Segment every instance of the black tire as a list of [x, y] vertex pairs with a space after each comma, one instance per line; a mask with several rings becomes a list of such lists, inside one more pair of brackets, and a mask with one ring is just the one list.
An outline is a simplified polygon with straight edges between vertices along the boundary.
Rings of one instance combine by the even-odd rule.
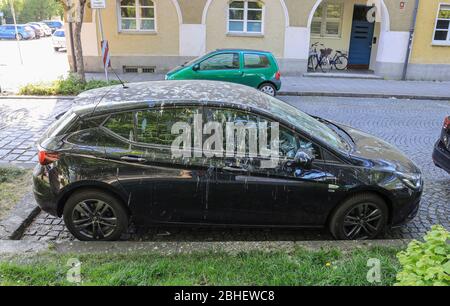
[[277, 92], [277, 90], [275, 86], [271, 83], [265, 82], [266, 83], [262, 83], [258, 88], [260, 91], [272, 96], [276, 96]]
[[58, 47], [54, 47], [54, 51], [57, 52], [59, 51], [59, 48]]
[[347, 69], [348, 63], [348, 58], [345, 56], [342, 55], [337, 57], [335, 63], [334, 61], [334, 66], [336, 69], [341, 71]]
[[23, 40], [23, 38], [22, 34], [18, 33], [17, 35], [17, 39], [19, 40]]
[[[330, 231], [335, 238], [339, 240], [355, 240], [374, 239], [380, 234], [384, 233], [388, 219], [388, 208], [384, 200], [375, 194], [369, 193], [363, 193], [351, 197], [344, 201], [334, 212], [330, 220], [329, 227]], [[363, 219], [361, 211], [366, 204], [367, 210], [366, 216]], [[379, 215], [379, 218], [370, 222], [370, 223], [363, 221], [373, 219]], [[375, 213], [369, 218], [366, 217], [372, 213]]]
[[[127, 212], [122, 203], [115, 197], [105, 192], [93, 189], [86, 189], [75, 193], [69, 197], [65, 204], [63, 214], [65, 224], [74, 237], [82, 241], [114, 241], [120, 239], [121, 235], [128, 229], [128, 222], [129, 218]], [[99, 216], [94, 217], [93, 215], [84, 214], [80, 211], [89, 212], [95, 212], [99, 215], [101, 209], [95, 209], [94, 201], [98, 201], [98, 206], [102, 202], [108, 206], [105, 211], [102, 218]], [[100, 222], [111, 222], [106, 225]], [[87, 204], [88, 209], [85, 209]], [[112, 222], [115, 225], [111, 226]], [[111, 220], [115, 218], [115, 221]], [[83, 222], [80, 221], [87, 220]]]

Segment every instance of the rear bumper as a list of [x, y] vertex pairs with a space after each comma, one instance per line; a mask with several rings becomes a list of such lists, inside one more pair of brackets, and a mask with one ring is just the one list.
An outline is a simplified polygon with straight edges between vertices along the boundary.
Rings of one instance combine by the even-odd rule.
[[58, 201], [58, 191], [60, 190], [55, 190], [55, 184], [58, 185], [58, 176], [55, 169], [48, 166], [41, 166], [39, 163], [35, 168], [33, 172], [33, 193], [36, 201], [40, 208], [51, 215], [56, 216], [58, 215], [57, 205]]
[[275, 86], [277, 91], [279, 91], [281, 88], [282, 84], [281, 80], [272, 79], [271, 81], [272, 81]]
[[433, 152], [432, 157], [434, 163], [437, 167], [441, 168], [447, 172], [450, 173], [450, 153], [445, 147], [441, 140], [439, 140], [435, 145]]

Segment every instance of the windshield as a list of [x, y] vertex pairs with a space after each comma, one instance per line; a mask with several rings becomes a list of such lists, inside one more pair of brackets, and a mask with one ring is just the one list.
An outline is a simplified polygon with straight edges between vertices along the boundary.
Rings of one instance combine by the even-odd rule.
[[202, 59], [206, 58], [207, 57], [214, 52], [209, 52], [211, 53], [208, 53], [202, 56], [196, 58], [190, 61], [185, 63], [186, 64], [181, 65], [182, 67], [189, 66], [190, 66], [199, 61]]
[[294, 107], [277, 99], [270, 97], [272, 100], [270, 104], [270, 110], [272, 114], [283, 119], [289, 123], [297, 127], [301, 130], [331, 146], [331, 147], [341, 151], [348, 152], [350, 148], [347, 142], [335, 131], [326, 125]]

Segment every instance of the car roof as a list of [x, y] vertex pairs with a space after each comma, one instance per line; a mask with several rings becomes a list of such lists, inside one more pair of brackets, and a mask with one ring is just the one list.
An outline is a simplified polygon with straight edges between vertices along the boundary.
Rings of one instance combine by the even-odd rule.
[[90, 90], [79, 95], [74, 101], [74, 112], [81, 116], [95, 112], [97, 114], [108, 113], [123, 110], [134, 109], [152, 106], [184, 104], [195, 105], [209, 105], [228, 106], [237, 108], [258, 110], [261, 112], [270, 113], [270, 103], [285, 103], [281, 101], [250, 87], [238, 84], [214, 81], [194, 80], [175, 80], [173, 81], [158, 81], [134, 83], [127, 84], [126, 90], [120, 85], [113, 86]]
[[217, 52], [229, 51], [240, 52], [247, 52], [264, 53], [271, 54], [271, 52], [262, 50], [250, 49], [231, 48], [230, 48], [225, 48], [221, 49], [216, 49]]

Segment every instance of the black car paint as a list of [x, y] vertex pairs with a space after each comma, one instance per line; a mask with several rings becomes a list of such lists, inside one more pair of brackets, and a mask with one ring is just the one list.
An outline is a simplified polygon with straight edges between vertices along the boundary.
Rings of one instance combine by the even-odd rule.
[[[45, 211], [61, 217], [64, 203], [74, 190], [93, 187], [108, 191], [122, 200], [126, 205], [135, 223], [140, 224], [156, 223], [267, 226], [320, 227], [326, 225], [332, 212], [343, 200], [356, 193], [370, 191], [378, 194], [387, 202], [390, 213], [389, 225], [398, 226], [414, 217], [419, 205], [422, 189], [413, 190], [405, 186], [395, 173], [399, 171], [420, 173], [417, 167], [392, 146], [374, 137], [344, 126], [339, 126], [354, 139], [353, 150], [347, 154], [337, 152], [311, 135], [304, 135], [320, 146], [325, 160], [315, 160], [312, 169], [273, 169], [264, 173], [253, 173], [244, 169], [228, 170], [218, 165], [192, 165], [181, 162], [163, 163], [152, 157], [166, 153], [163, 148], [150, 147], [121, 139], [102, 127], [94, 128], [48, 140], [46, 135], [40, 140], [40, 145], [47, 150], [59, 152], [61, 157], [55, 163], [45, 166], [37, 165], [34, 172], [34, 191], [37, 202]], [[243, 109], [267, 116], [272, 116], [260, 105], [248, 105], [204, 100], [186, 101], [158, 101], [96, 105], [95, 116], [104, 116], [112, 112], [137, 109], [195, 105], [225, 107]], [[70, 137], [82, 137], [83, 132], [97, 140], [98, 146], [84, 146], [70, 142]], [[92, 108], [79, 111], [69, 126], [93, 116]], [[126, 156], [143, 158], [134, 162], [123, 160]], [[283, 124], [295, 130], [294, 126], [280, 118], [275, 118]], [[300, 135], [304, 132], [296, 130]]]
[[[440, 136], [434, 147], [432, 158], [435, 165], [444, 170], [450, 174], [450, 126], [445, 127], [445, 124], [442, 128]], [[450, 115], [446, 120], [450, 121]]]

